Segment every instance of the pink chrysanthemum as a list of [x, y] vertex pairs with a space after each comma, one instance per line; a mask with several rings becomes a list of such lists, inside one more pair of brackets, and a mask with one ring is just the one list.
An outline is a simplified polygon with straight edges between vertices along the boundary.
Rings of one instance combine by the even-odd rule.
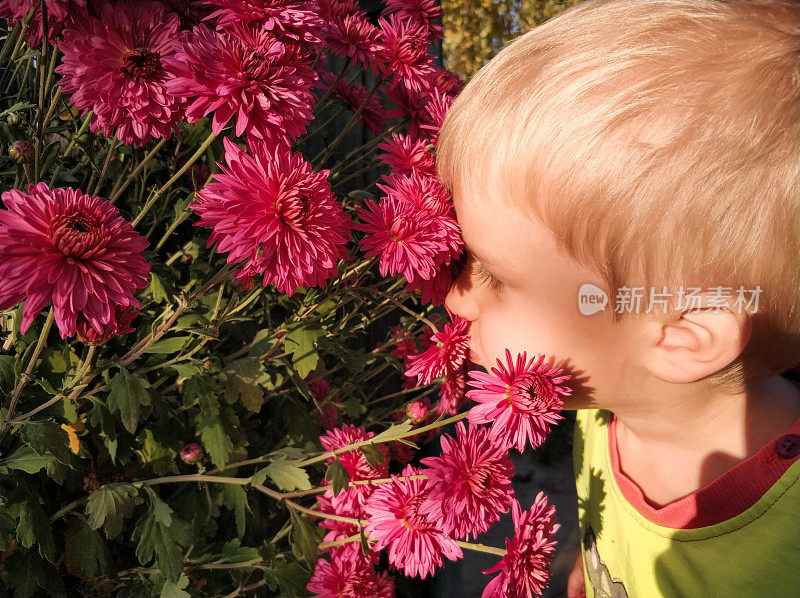
[[381, 31], [381, 39], [378, 45], [378, 55], [383, 64], [383, 73], [388, 76], [393, 74], [392, 87], [396, 87], [400, 84], [414, 91], [420, 91], [428, 87], [428, 78], [433, 72], [433, 58], [429, 51], [430, 42], [426, 25], [412, 19], [406, 19], [397, 14], [391, 14], [387, 19], [379, 18], [379, 27]]
[[317, 560], [314, 573], [307, 586], [307, 590], [314, 593], [319, 598], [394, 598], [394, 583], [387, 573], [377, 574], [370, 563], [362, 559], [349, 559], [346, 554], [339, 553], [332, 556], [331, 561], [321, 558]]
[[[401, 481], [393, 475], [392, 482], [381, 484], [367, 502], [366, 509], [369, 519], [366, 528], [371, 540], [377, 540], [375, 551], [388, 547], [388, 562], [402, 570], [404, 574], [410, 577], [418, 575], [423, 579], [437, 567], [443, 564], [443, 556], [453, 561], [463, 557], [461, 549], [453, 539], [448, 537], [426, 516], [419, 512], [419, 508], [426, 498], [430, 490], [429, 481], [422, 479], [405, 479]], [[419, 469], [409, 465], [402, 470], [402, 476], [414, 476], [420, 473]]]
[[463, 87], [463, 83], [456, 74], [445, 68], [437, 67], [429, 77], [429, 86], [431, 90], [438, 90], [447, 95], [455, 97], [460, 92]]
[[349, 15], [357, 13], [365, 16], [366, 14], [359, 8], [357, 0], [318, 0], [318, 7], [319, 15], [325, 23], [337, 19], [341, 19]]
[[323, 23], [318, 15], [316, 3], [308, 0], [205, 0], [202, 4], [211, 7], [221, 7], [206, 18], [210, 20], [216, 19], [217, 29], [230, 29], [240, 23], [257, 22], [258, 26], [265, 31], [270, 31], [280, 38], [285, 38], [296, 43], [318, 44], [322, 41], [319, 36]]
[[282, 43], [270, 32], [255, 25], [236, 25], [222, 32], [215, 32], [205, 27], [196, 27], [182, 50], [168, 62], [178, 75], [169, 85], [170, 92], [190, 99], [185, 114], [190, 124], [213, 112], [212, 131], [217, 135], [232, 117], [236, 116], [235, 134], [239, 136], [245, 133], [273, 144], [296, 138], [304, 133], [312, 114], [311, 109], [314, 99], [311, 89], [316, 80], [316, 75], [305, 52], [296, 45]]
[[103, 331], [99, 332], [93, 328], [87, 319], [80, 314], [77, 320], [76, 329], [78, 338], [84, 343], [88, 345], [99, 346], [118, 336], [131, 333], [137, 329], [130, 327], [132, 320], [139, 315], [140, 311], [129, 307], [122, 308], [115, 305], [114, 315], [111, 321], [105, 326]]
[[377, 75], [380, 68], [379, 44], [380, 30], [370, 22], [365, 13], [359, 10], [338, 18], [333, 18], [326, 23], [324, 30], [325, 47], [332, 53], [350, 59], [353, 64], [362, 65]]
[[427, 148], [427, 144], [423, 141], [415, 139], [409, 136], [393, 133], [391, 137], [376, 146], [385, 152], [377, 155], [376, 159], [392, 167], [392, 175], [410, 175], [414, 173], [427, 177], [432, 177], [436, 175], [436, 166], [434, 154]]
[[378, 203], [367, 199], [365, 208], [359, 210], [358, 215], [363, 224], [354, 224], [352, 228], [368, 234], [360, 241], [360, 246], [366, 257], [379, 257], [379, 271], [382, 276], [393, 275], [400, 273], [409, 281], [414, 281], [417, 277], [430, 278], [434, 274], [436, 267], [436, 257], [447, 248], [442, 242], [431, 238], [432, 219], [429, 214], [417, 208], [408, 201], [398, 196], [387, 196]]
[[408, 135], [414, 138], [427, 141], [428, 130], [421, 127], [425, 124], [432, 124], [432, 118], [429, 111], [428, 106], [431, 97], [429, 93], [409, 90], [403, 85], [390, 87], [385, 93], [388, 97], [397, 107], [387, 110], [387, 117], [396, 118], [409, 117], [408, 130]]
[[[1, 0], [0, 5], [0, 18], [6, 20], [10, 29], [14, 27], [18, 21], [23, 20], [33, 8], [34, 14], [29, 24], [26, 38], [31, 48], [37, 48], [42, 40], [41, 0]], [[51, 44], [62, 31], [64, 27], [74, 21], [81, 21], [87, 17], [86, 0], [47, 0], [47, 18], [49, 26], [48, 37]]]
[[420, 124], [421, 128], [428, 131], [428, 138], [435, 146], [438, 141], [438, 135], [447, 112], [454, 101], [454, 97], [445, 94], [438, 89], [434, 89], [432, 97], [427, 106], [431, 117], [432, 122]]
[[1, 195], [7, 210], [0, 210], [0, 310], [8, 309], [25, 299], [20, 332], [25, 333], [34, 318], [47, 304], [52, 302], [55, 320], [62, 338], [75, 335], [79, 314], [99, 334], [105, 334], [107, 326], [115, 320], [115, 309], [141, 305], [133, 296], [137, 289], [146, 286], [150, 267], [140, 254], [148, 245], [147, 240], [133, 230], [129, 222], [120, 217], [118, 209], [108, 202], [73, 189], [49, 189], [45, 182], [29, 186], [27, 193], [17, 190], [7, 191]]
[[[432, 239], [438, 243], [441, 248], [435, 259], [437, 266], [447, 265], [460, 256], [463, 249], [463, 241], [460, 228], [456, 219], [451, 196], [439, 180], [434, 177], [413, 173], [409, 175], [392, 175], [384, 178], [386, 183], [378, 183], [377, 187], [386, 193], [388, 197], [396, 196], [409, 203], [429, 217], [424, 219], [430, 226]], [[422, 277], [428, 279], [430, 275]]]
[[100, 18], [88, 17], [72, 22], [64, 31], [59, 48], [63, 53], [62, 64], [55, 70], [62, 75], [59, 85], [64, 92], [72, 94], [71, 103], [85, 114], [93, 110], [90, 126], [92, 131], [102, 130], [104, 136], [110, 137], [116, 127], [116, 135], [123, 143], [143, 145], [152, 138], [169, 137], [177, 128], [176, 123], [183, 119], [183, 97], [168, 89], [168, 84], [176, 75], [169, 62], [182, 48], [179, 17], [174, 13], [166, 13], [162, 4], [154, 2], [107, 2], [100, 6]]
[[431, 37], [438, 39], [443, 39], [443, 26], [435, 21], [442, 19], [443, 12], [442, 8], [436, 0], [386, 0], [386, 7], [381, 16], [387, 16], [391, 14], [397, 13], [401, 18], [413, 20], [423, 24], [428, 30]]
[[506, 364], [497, 358], [497, 366], [491, 369], [492, 374], [476, 371], [470, 372], [468, 385], [474, 388], [467, 392], [467, 397], [479, 403], [469, 411], [469, 421], [473, 423], [491, 423], [492, 438], [507, 448], [515, 446], [522, 452], [528, 440], [534, 450], [543, 442], [552, 425], [563, 418], [559, 413], [563, 405], [561, 397], [570, 395], [572, 390], [561, 384], [571, 378], [561, 369], [550, 368], [543, 355], [528, 359], [526, 353], [518, 354], [515, 362], [510, 352], [506, 349]]
[[435, 305], [443, 305], [446, 297], [456, 277], [452, 274], [454, 262], [447, 266], [442, 266], [436, 271], [431, 279], [419, 279], [409, 283], [406, 288], [410, 292], [419, 291], [421, 295], [421, 302], [424, 304], [431, 302]]
[[[386, 111], [378, 95], [374, 94], [367, 100], [369, 93], [364, 86], [348, 83], [344, 80], [340, 80], [333, 89], [331, 96], [342, 100], [353, 112], [357, 112], [361, 105], [366, 101], [366, 105], [355, 121], [364, 123], [373, 135], [379, 135], [382, 131], [386, 122]], [[333, 75], [325, 72], [322, 76], [325, 83], [330, 87], [337, 78]]]
[[223, 171], [197, 194], [197, 202], [191, 206], [202, 218], [198, 225], [212, 227], [208, 244], [218, 243], [218, 251], [229, 252], [228, 264], [248, 260], [242, 268], [242, 275], [262, 274], [264, 286], [273, 282], [280, 291], [292, 295], [298, 286], [324, 286], [326, 279], [337, 274], [337, 260], [346, 254], [345, 246], [349, 238], [349, 220], [341, 205], [332, 194], [327, 180], [328, 170], [313, 173], [311, 166], [298, 154], [292, 155], [287, 147], [279, 145], [270, 151], [262, 142], [251, 146], [252, 156], [225, 137], [224, 142], [227, 165], [220, 165]]
[[487, 428], [472, 425], [467, 428], [460, 422], [456, 426], [457, 436], [455, 440], [448, 435], [443, 435], [441, 439], [441, 456], [423, 458], [420, 462], [430, 468], [423, 470], [431, 485], [431, 491], [419, 510], [437, 523], [447, 535], [459, 538], [467, 537], [471, 534], [475, 537], [486, 530], [500, 518], [501, 514], [507, 512], [514, 496], [511, 480], [515, 471], [506, 450], [492, 441]]
[[482, 594], [482, 598], [530, 598], [541, 595], [542, 590], [546, 588], [550, 575], [549, 567], [550, 559], [554, 555], [556, 542], [551, 540], [560, 527], [555, 521], [555, 507], [547, 504], [547, 498], [541, 491], [536, 497], [530, 509], [522, 513], [519, 502], [514, 500], [511, 506], [514, 525], [514, 536], [512, 540], [506, 539], [506, 556], [492, 568], [484, 571], [485, 575], [499, 571], [499, 575], [489, 582]]
[[418, 351], [416, 345], [410, 332], [403, 330], [403, 324], [398, 324], [398, 325], [390, 329], [391, 336], [394, 338], [395, 348], [391, 350], [391, 354], [402, 360], [406, 359], [412, 355], [416, 355]]
[[[386, 456], [388, 449], [385, 445], [379, 445], [379, 449], [384, 453], [384, 461], [373, 468], [369, 463], [363, 453], [357, 449], [345, 451], [339, 454], [338, 458], [347, 472], [350, 481], [361, 481], [385, 478], [388, 474], [388, 460]], [[375, 486], [368, 484], [351, 485], [345, 490], [334, 496], [332, 490], [327, 490], [325, 494], [331, 501], [332, 506], [337, 514], [349, 517], [362, 518], [365, 502], [375, 490]], [[375, 436], [374, 432], [367, 432], [361, 428], [345, 424], [341, 429], [331, 429], [319, 439], [325, 451], [332, 451], [353, 443], [367, 440]], [[330, 464], [334, 459], [329, 457], [325, 464]]]
[[467, 333], [469, 326], [469, 322], [460, 316], [454, 315], [452, 321], [444, 326], [443, 330], [432, 335], [432, 345], [422, 354], [409, 357], [409, 367], [404, 374], [409, 377], [417, 377], [417, 384], [421, 386], [430, 384], [433, 379], [456, 371], [465, 362], [469, 348], [469, 337]]

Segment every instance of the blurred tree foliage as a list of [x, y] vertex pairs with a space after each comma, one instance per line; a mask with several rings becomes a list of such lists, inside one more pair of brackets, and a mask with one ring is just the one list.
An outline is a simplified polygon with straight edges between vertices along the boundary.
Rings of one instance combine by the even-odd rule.
[[445, 65], [465, 81], [511, 40], [582, 0], [442, 0], [444, 31], [443, 52]]

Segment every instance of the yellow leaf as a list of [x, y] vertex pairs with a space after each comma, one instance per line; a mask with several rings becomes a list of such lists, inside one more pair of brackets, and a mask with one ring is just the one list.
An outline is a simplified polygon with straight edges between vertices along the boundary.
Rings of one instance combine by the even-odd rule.
[[78, 454], [79, 450], [80, 442], [75, 429], [71, 426], [66, 424], [61, 424], [62, 429], [63, 429], [67, 432], [69, 439], [69, 446], [73, 453]]

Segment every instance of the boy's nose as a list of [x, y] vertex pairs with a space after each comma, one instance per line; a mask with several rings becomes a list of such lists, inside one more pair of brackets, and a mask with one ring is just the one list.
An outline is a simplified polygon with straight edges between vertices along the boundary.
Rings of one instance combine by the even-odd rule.
[[471, 322], [476, 320], [478, 316], [477, 306], [474, 300], [471, 283], [463, 272], [452, 285], [445, 299], [445, 306], [452, 312]]

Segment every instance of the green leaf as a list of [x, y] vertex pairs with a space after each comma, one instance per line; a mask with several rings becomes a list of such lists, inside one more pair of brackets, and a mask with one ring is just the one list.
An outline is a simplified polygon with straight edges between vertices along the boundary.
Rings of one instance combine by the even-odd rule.
[[159, 340], [148, 348], [144, 353], [157, 354], [168, 354], [177, 353], [189, 344], [193, 337], [191, 336], [180, 336]]
[[370, 440], [376, 444], [396, 440], [405, 435], [413, 428], [412, 424], [406, 422], [394, 424]]
[[337, 457], [327, 468], [324, 480], [331, 482], [334, 496], [338, 496], [339, 492], [348, 488], [350, 478], [346, 469]]
[[385, 459], [385, 455], [377, 445], [371, 443], [360, 446], [359, 449], [364, 455], [368, 463], [373, 469], [377, 469], [378, 465], [384, 464]]
[[56, 561], [55, 546], [50, 519], [36, 499], [32, 499], [24, 502], [14, 504], [13, 506], [18, 522], [16, 530], [17, 541], [25, 548], [31, 548], [37, 543], [39, 547], [39, 553], [51, 562]]
[[362, 353], [355, 351], [347, 351], [342, 354], [344, 364], [349, 371], [355, 373], [360, 373], [364, 371], [366, 367], [377, 359], [376, 355], [372, 353]]
[[176, 582], [180, 577], [183, 565], [183, 552], [180, 545], [187, 545], [191, 539], [188, 523], [172, 515], [172, 509], [158, 497], [152, 489], [146, 488], [150, 501], [150, 508], [138, 521], [131, 536], [132, 540], [137, 541], [136, 555], [142, 565], [148, 565], [154, 556], [160, 568], [167, 579]]
[[191, 598], [191, 594], [185, 591], [185, 589], [188, 585], [190, 580], [188, 578], [184, 573], [181, 573], [179, 579], [175, 582], [171, 581], [168, 579], [165, 580], [160, 593], [159, 598]]
[[203, 373], [201, 366], [197, 363], [186, 362], [182, 363], [171, 364], [169, 367], [176, 371], [179, 376], [188, 380]]
[[58, 571], [47, 561], [39, 556], [34, 550], [15, 550], [8, 557], [4, 563], [4, 567], [7, 577], [8, 586], [15, 589], [14, 598], [31, 598], [38, 588], [42, 588], [48, 596], [65, 596], [65, 589]]
[[266, 352], [274, 342], [274, 331], [270, 328], [266, 328], [258, 331], [255, 336], [248, 353], [248, 356], [252, 358], [258, 358]]
[[0, 393], [5, 393], [10, 395], [15, 382], [14, 367], [16, 360], [13, 355], [0, 355]]
[[155, 303], [161, 303], [169, 301], [171, 297], [171, 293], [167, 290], [167, 286], [161, 277], [151, 272], [151, 279], [148, 287], [146, 293], [150, 295]]
[[44, 455], [40, 455], [33, 450], [30, 446], [23, 446], [12, 454], [5, 460], [1, 462], [3, 466], [13, 469], [24, 471], [30, 474], [36, 473], [53, 462], [54, 458], [51, 454]]
[[307, 564], [313, 566], [318, 556], [319, 528], [314, 524], [304, 515], [290, 509], [292, 525], [292, 529], [290, 533], [290, 541], [294, 555], [305, 560]]
[[84, 524], [81, 529], [75, 536], [73, 542], [74, 555], [76, 559], [80, 564], [81, 569], [87, 577], [92, 577], [102, 572], [107, 575], [111, 575], [113, 571], [109, 551], [100, 534], [93, 529], [88, 524]]
[[89, 495], [85, 510], [89, 524], [94, 530], [103, 526], [107, 538], [111, 539], [117, 536], [122, 530], [124, 519], [133, 513], [135, 506], [135, 499], [138, 495], [138, 490], [131, 483], [108, 483]]
[[192, 405], [196, 399], [199, 403], [202, 416], [209, 418], [217, 418], [219, 415], [219, 399], [217, 395], [217, 390], [213, 380], [207, 373], [199, 376], [195, 376], [187, 380], [184, 384], [183, 390], [184, 396], [184, 404], [188, 406]]
[[299, 327], [287, 333], [284, 339], [284, 344], [287, 350], [293, 352], [292, 364], [301, 378], [305, 378], [310, 372], [316, 368], [319, 358], [315, 345], [317, 339], [326, 334], [324, 330], [313, 328]]
[[227, 434], [223, 425], [219, 419], [199, 416], [197, 419], [197, 434], [201, 440], [206, 452], [209, 456], [215, 466], [222, 467], [226, 465], [229, 457], [234, 448], [233, 443]]
[[348, 416], [352, 418], [356, 418], [366, 412], [366, 408], [362, 401], [355, 396], [350, 396], [343, 404], [344, 409]]
[[225, 385], [225, 398], [230, 404], [239, 400], [248, 411], [255, 413], [259, 411], [265, 400], [264, 393], [258, 382], [263, 374], [260, 364], [254, 359], [244, 358], [230, 363], [223, 373]]
[[[175, 459], [178, 453], [174, 450], [158, 440], [154, 434], [153, 428], [147, 427], [136, 437], [141, 447], [138, 452], [141, 456], [143, 462], [151, 467], [156, 475], [163, 476], [167, 475], [171, 473], [175, 474], [179, 472]], [[163, 438], [165, 434], [163, 432], [159, 435]]]
[[288, 598], [304, 597], [308, 595], [306, 587], [310, 579], [310, 573], [296, 562], [288, 562], [280, 561], [274, 569], [268, 569], [264, 571], [265, 577], [270, 585], [270, 589], [274, 591], [279, 587], [281, 591], [280, 596]]
[[307, 490], [311, 488], [309, 477], [305, 470], [296, 466], [294, 462], [279, 459], [271, 463], [263, 469], [281, 491]]
[[261, 485], [265, 482], [268, 475], [267, 467], [265, 467], [260, 469], [254, 473], [250, 480], [250, 484], [255, 486], [257, 485]]
[[66, 465], [71, 465], [73, 455], [69, 448], [69, 439], [66, 431], [53, 421], [32, 421], [23, 426], [21, 434], [23, 440], [30, 445], [33, 450], [40, 455], [45, 455], [50, 454], [58, 461]]
[[245, 535], [246, 511], [249, 510], [246, 491], [241, 486], [229, 484], [224, 484], [223, 489], [224, 505], [228, 508], [234, 510], [234, 518], [236, 523], [237, 533], [240, 538]]
[[220, 563], [237, 563], [244, 562], [260, 558], [260, 554], [259, 550], [253, 547], [241, 547], [241, 542], [239, 538], [235, 538], [225, 543], [223, 547], [221, 555], [216, 561]]
[[277, 550], [274, 542], [265, 540], [257, 550], [257, 555], [266, 563], [271, 567], [273, 564], [277, 556]]
[[109, 385], [110, 391], [107, 402], [108, 408], [113, 412], [118, 412], [126, 429], [131, 434], [135, 433], [139, 420], [141, 406], [150, 405], [149, 384], [147, 380], [137, 374], [128, 372], [123, 366], [118, 373], [110, 380]]

